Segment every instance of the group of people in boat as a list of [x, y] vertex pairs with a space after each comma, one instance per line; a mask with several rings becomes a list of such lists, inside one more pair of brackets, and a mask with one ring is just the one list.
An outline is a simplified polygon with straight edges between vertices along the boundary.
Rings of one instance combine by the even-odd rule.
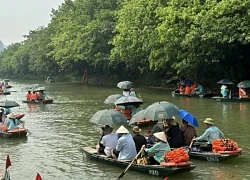
[[205, 94], [205, 92], [204, 88], [201, 84], [197, 83], [198, 84], [194, 83], [189, 85], [183, 85], [179, 83], [178, 82], [177, 87], [175, 91], [177, 93], [189, 95], [194, 94]]
[[189, 146], [193, 141], [197, 141], [206, 140], [206, 145], [200, 146], [201, 151], [212, 151], [212, 141], [218, 139], [224, 138], [224, 135], [218, 127], [214, 126], [213, 119], [207, 117], [204, 121], [205, 125], [207, 129], [201, 136], [197, 137], [197, 133], [194, 127], [190, 125], [184, 120], [182, 120], [183, 124], [180, 128], [179, 124], [176, 122], [174, 117], [168, 119], [164, 119], [162, 124], [155, 122], [150, 133], [146, 137], [140, 134], [141, 130], [138, 126], [133, 127], [132, 132], [134, 133], [134, 137], [124, 126], [120, 126], [114, 134], [113, 129], [110, 125], [106, 125], [101, 127], [103, 133], [100, 142], [96, 147], [98, 153], [120, 160], [133, 160], [136, 156], [139, 151], [143, 148], [145, 152], [148, 156], [148, 164], [151, 165], [159, 164], [164, 161], [163, 156], [165, 153], [171, 151], [171, 148], [179, 148], [183, 146]]
[[[222, 85], [221, 87], [221, 91], [220, 92], [223, 98], [231, 98], [231, 94], [229, 88], [228, 90], [226, 85]], [[246, 91], [246, 89], [239, 87], [238, 91], [239, 97], [240, 98], [249, 98], [249, 92]]]
[[6, 109], [1, 108], [0, 111], [0, 121], [1, 131], [5, 132], [9, 130], [16, 129], [20, 128], [17, 126], [20, 124], [18, 120], [14, 114], [14, 112], [13, 114], [9, 108], [4, 108]]
[[41, 90], [37, 92], [35, 91], [34, 90], [31, 94], [31, 91], [27, 91], [29, 92], [26, 94], [26, 100], [29, 101], [40, 101], [45, 99], [45, 95], [44, 91]]

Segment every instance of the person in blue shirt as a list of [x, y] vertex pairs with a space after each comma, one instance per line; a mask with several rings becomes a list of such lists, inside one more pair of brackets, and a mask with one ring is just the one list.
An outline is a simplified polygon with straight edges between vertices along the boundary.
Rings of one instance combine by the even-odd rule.
[[135, 93], [134, 88], [130, 88], [130, 91], [129, 96], [133, 96], [136, 97], [136, 91]]
[[223, 97], [224, 98], [228, 97], [229, 90], [225, 88], [227, 88], [227, 86], [226, 85], [222, 85], [221, 87], [221, 91], [220, 91]]
[[201, 146], [200, 149], [204, 151], [211, 151], [212, 149], [212, 144], [213, 140], [224, 138], [225, 138], [224, 135], [220, 129], [213, 125], [214, 123], [213, 124], [213, 119], [209, 118], [206, 118], [204, 121], [206, 128], [207, 128], [205, 132], [200, 136], [194, 139], [197, 141], [203, 140], [207, 140], [207, 145], [205, 146]]
[[112, 157], [119, 160], [132, 160], [136, 157], [137, 153], [135, 143], [132, 136], [128, 130], [127, 130], [122, 124], [116, 132], [118, 135], [118, 142], [115, 149], [113, 149], [111, 153], [112, 153]]
[[18, 129], [18, 125], [19, 123], [14, 114], [12, 113], [11, 113], [7, 115], [7, 119], [8, 118], [6, 122], [8, 123], [6, 124], [8, 128], [8, 130], [17, 129]]
[[205, 92], [204, 87], [200, 84], [198, 84], [198, 87], [194, 89], [194, 92], [197, 94], [204, 94]]
[[162, 162], [164, 161], [163, 155], [167, 152], [170, 152], [171, 150], [169, 144], [168, 144], [165, 132], [158, 132], [153, 134], [155, 138], [156, 144], [153, 145], [153, 147], [145, 149], [145, 152], [152, 156], [149, 157], [148, 162], [149, 165], [158, 165]]

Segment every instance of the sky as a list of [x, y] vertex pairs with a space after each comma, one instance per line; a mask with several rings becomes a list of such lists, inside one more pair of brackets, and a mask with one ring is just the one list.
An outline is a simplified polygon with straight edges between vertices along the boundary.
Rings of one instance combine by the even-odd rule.
[[58, 6], [62, 4], [65, 0], [0, 0], [0, 39], [5, 45], [9, 45], [12, 43], [20, 42], [24, 40], [23, 35], [27, 35], [29, 32], [29, 30], [34, 30], [41, 26], [47, 26], [51, 19], [50, 15], [52, 8], [58, 9]]

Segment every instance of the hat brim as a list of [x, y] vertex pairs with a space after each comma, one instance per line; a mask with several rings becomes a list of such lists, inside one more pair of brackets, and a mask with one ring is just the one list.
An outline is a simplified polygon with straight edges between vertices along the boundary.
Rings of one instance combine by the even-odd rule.
[[205, 120], [204, 123], [209, 124], [213, 124], [215, 123], [211, 122]]

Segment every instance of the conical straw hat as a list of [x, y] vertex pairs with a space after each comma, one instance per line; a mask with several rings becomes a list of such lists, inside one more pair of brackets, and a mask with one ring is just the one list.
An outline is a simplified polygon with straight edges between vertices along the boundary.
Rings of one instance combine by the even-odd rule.
[[166, 136], [164, 132], [156, 132], [158, 133], [154, 133], [153, 135], [160, 140], [164, 142], [167, 142]]
[[117, 131], [115, 132], [119, 134], [125, 134], [130, 132], [122, 125], [121, 125]]

